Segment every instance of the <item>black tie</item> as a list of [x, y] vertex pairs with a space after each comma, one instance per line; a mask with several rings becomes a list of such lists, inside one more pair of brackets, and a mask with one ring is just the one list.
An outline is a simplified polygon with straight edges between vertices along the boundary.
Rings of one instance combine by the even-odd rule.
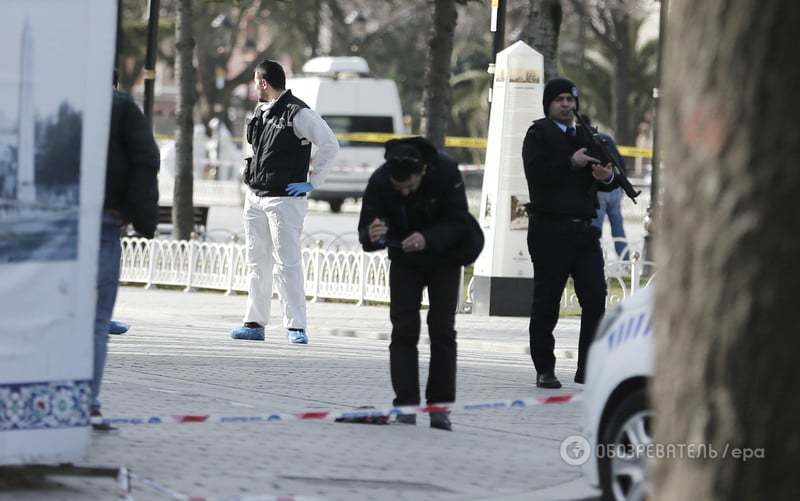
[[566, 130], [566, 134], [571, 137], [575, 137], [576, 133], [576, 131], [575, 127], [571, 126], [567, 126]]

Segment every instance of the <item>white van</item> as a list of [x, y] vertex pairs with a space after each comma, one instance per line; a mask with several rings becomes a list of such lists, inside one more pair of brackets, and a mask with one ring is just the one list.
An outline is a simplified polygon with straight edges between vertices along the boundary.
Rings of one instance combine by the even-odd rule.
[[[358, 57], [318, 57], [310, 60], [303, 66], [301, 75], [287, 79], [286, 87], [322, 116], [336, 134], [359, 133], [404, 133], [403, 117], [398, 90], [394, 80], [373, 78], [365, 59]], [[339, 212], [345, 199], [361, 197], [372, 172], [383, 163], [383, 143], [354, 141], [340, 139], [340, 149], [331, 172], [324, 185], [310, 193], [310, 198], [329, 202], [332, 212]]]

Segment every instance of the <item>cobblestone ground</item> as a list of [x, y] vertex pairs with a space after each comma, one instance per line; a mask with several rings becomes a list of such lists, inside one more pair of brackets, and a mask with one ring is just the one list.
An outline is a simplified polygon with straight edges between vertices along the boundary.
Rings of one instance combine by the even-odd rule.
[[[454, 433], [429, 429], [427, 416], [419, 416], [417, 427], [397, 424], [382, 426], [307, 421], [263, 424], [195, 424], [122, 427], [110, 433], [93, 432], [87, 464], [102, 466], [125, 465], [137, 475], [173, 492], [172, 498], [297, 495], [317, 499], [429, 499], [433, 500], [530, 499], [583, 499], [596, 495], [586, 486], [579, 468], [566, 465], [559, 457], [560, 440], [579, 431], [579, 405], [567, 404], [524, 409], [452, 414]], [[268, 327], [266, 342], [230, 340], [228, 330], [240, 323], [246, 297], [122, 287], [114, 318], [133, 324], [128, 334], [112, 337], [102, 397], [106, 417], [194, 414], [251, 415], [317, 409], [344, 409], [364, 405], [387, 407], [393, 398], [388, 371], [388, 308], [336, 303], [309, 304], [309, 346], [288, 345], [282, 328]], [[460, 315], [456, 321], [459, 333], [458, 400], [470, 402], [579, 392], [572, 382], [578, 325], [576, 320], [562, 320], [557, 331], [559, 361], [557, 374], [565, 385], [558, 393], [535, 389], [532, 363], [527, 352], [527, 319]], [[112, 480], [53, 477], [25, 488], [0, 493], [0, 499], [115, 499], [115, 484]], [[133, 495], [136, 500], [171, 499], [134, 479]], [[421, 380], [424, 386], [428, 364], [427, 343], [420, 343]]]

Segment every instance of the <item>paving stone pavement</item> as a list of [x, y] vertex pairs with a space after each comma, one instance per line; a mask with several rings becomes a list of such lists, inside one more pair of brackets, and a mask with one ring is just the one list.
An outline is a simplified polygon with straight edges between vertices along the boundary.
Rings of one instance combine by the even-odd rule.
[[[597, 494], [586, 485], [579, 468], [566, 465], [559, 457], [560, 440], [579, 431], [580, 405], [571, 404], [469, 413], [453, 412], [454, 433], [429, 429], [427, 416], [418, 416], [418, 426], [395, 424], [386, 426], [315, 422], [126, 426], [109, 433], [93, 432], [87, 465], [124, 465], [137, 474], [175, 492], [175, 498], [292, 495], [328, 500], [379, 499], [481, 500], [486, 499], [524, 500], [593, 499]], [[106, 417], [194, 414], [250, 415], [318, 409], [345, 409], [363, 405], [387, 407], [393, 398], [388, 369], [388, 307], [339, 303], [308, 303], [310, 345], [289, 345], [282, 327], [268, 327], [266, 342], [231, 340], [227, 332], [241, 322], [246, 296], [127, 287], [120, 289], [115, 318], [133, 325], [127, 334], [111, 337], [102, 397]], [[565, 387], [557, 392], [535, 389], [533, 365], [527, 352], [527, 319], [458, 315], [456, 326], [458, 331], [458, 401], [471, 402], [580, 392], [572, 382], [578, 333], [578, 319], [563, 319], [557, 328], [558, 374]], [[34, 486], [0, 493], [0, 499], [116, 499], [114, 482], [108, 479], [51, 478]], [[134, 481], [134, 500], [171, 499]], [[420, 368], [423, 393], [428, 361], [427, 344], [420, 343]], [[276, 300], [271, 310], [276, 314], [281, 310]], [[281, 325], [276, 315], [272, 325]], [[422, 339], [427, 338], [424, 321]]]

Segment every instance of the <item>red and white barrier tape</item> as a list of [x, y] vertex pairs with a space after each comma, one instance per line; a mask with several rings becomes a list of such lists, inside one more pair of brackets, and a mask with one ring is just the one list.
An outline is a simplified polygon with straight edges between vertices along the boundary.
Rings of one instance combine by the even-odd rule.
[[546, 397], [526, 398], [470, 403], [434, 404], [422, 406], [406, 406], [378, 409], [360, 409], [340, 411], [328, 410], [313, 410], [295, 413], [277, 413], [247, 416], [214, 414], [129, 417], [111, 417], [91, 421], [95, 423], [104, 423], [112, 425], [149, 425], [203, 423], [218, 423], [222, 424], [300, 421], [334, 421], [338, 419], [350, 420], [374, 417], [389, 417], [404, 414], [410, 414], [453, 411], [462, 412], [528, 408], [543, 405], [573, 403], [580, 399], [580, 394], [566, 394]]

